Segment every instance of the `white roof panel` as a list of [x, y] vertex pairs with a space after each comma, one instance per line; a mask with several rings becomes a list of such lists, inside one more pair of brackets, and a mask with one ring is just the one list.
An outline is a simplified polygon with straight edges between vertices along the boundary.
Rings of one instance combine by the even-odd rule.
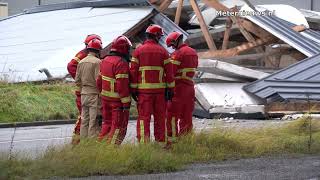
[[115, 37], [124, 33], [145, 17], [151, 13], [152, 9], [146, 7], [132, 8], [116, 8], [112, 7], [104, 8], [96, 8], [84, 7], [86, 8], [69, 9], [29, 14], [25, 14], [0, 21], [0, 80], [5, 79], [11, 82], [44, 80], [47, 76], [37, 71], [42, 68], [47, 68], [54, 77], [62, 77], [67, 74], [66, 65], [73, 58], [76, 53], [84, 47], [83, 42], [86, 35], [95, 33], [101, 36], [103, 41], [104, 46], [108, 45]]
[[257, 98], [252, 96], [243, 90], [243, 86], [247, 83], [202, 83], [195, 86], [196, 92], [196, 97], [201, 106], [205, 109], [211, 113], [227, 113], [231, 114], [242, 113], [264, 113], [264, 109], [263, 102]]

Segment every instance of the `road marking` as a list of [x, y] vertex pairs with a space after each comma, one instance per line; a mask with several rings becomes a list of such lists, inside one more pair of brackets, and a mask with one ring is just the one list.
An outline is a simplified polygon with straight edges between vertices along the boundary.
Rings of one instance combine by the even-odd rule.
[[[56, 138], [41, 139], [33, 139], [19, 140], [14, 140], [13, 143], [25, 142], [40, 141], [56, 140], [69, 139], [73, 138], [70, 136], [69, 136], [68, 137]], [[1, 141], [0, 144], [12, 143], [11, 142], [11, 141]]]

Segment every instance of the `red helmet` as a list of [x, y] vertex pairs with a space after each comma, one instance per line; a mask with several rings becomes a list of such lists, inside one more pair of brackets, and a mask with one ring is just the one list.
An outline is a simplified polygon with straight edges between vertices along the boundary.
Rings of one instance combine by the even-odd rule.
[[177, 45], [177, 40], [178, 42], [179, 38], [183, 36], [182, 33], [178, 32], [173, 32], [169, 34], [166, 39], [166, 43], [168, 47], [174, 46]]
[[146, 30], [146, 33], [151, 34], [158, 38], [159, 38], [164, 35], [164, 33], [162, 27], [158, 25], [152, 24], [154, 25], [150, 25]]
[[113, 41], [111, 45], [111, 50], [109, 51], [119, 52], [117, 53], [125, 54], [129, 54], [130, 46], [131, 48], [132, 44], [130, 40], [125, 36], [121, 35], [122, 36], [119, 36], [115, 39]]
[[87, 48], [88, 49], [98, 50], [98, 51], [102, 49], [102, 42], [98, 39], [94, 39], [92, 40], [88, 43]]
[[88, 45], [90, 41], [94, 40], [92, 39], [97, 39], [101, 41], [102, 41], [100, 36], [95, 34], [90, 34], [89, 36], [88, 34], [84, 42], [87, 46]]

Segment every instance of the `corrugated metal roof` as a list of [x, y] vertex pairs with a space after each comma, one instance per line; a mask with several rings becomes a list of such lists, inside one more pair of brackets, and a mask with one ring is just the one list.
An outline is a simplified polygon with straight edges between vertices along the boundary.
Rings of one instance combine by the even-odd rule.
[[[309, 57], [313, 56], [319, 53], [320, 53], [320, 44], [309, 38], [305, 38], [302, 34], [291, 29], [291, 26], [286, 23], [282, 20], [274, 16], [246, 16], [247, 20], [248, 19], [262, 28], [266, 30], [280, 39], [284, 41], [304, 54]], [[311, 31], [307, 31], [307, 33], [309, 32]]]
[[108, 45], [115, 37], [124, 33], [153, 11], [151, 7], [125, 7], [117, 8], [113, 7], [105, 8], [96, 8], [87, 7], [80, 8], [60, 10], [29, 14], [24, 14], [0, 21], [0, 78], [9, 80], [10, 82], [43, 80], [47, 77], [43, 74], [37, 71], [42, 68], [47, 68], [55, 78], [67, 75], [66, 65], [78, 51], [84, 48], [83, 41], [87, 34], [95, 33], [101, 35], [104, 46]]
[[300, 100], [320, 100], [320, 53], [318, 55], [308, 58], [290, 66], [271, 75], [267, 77], [249, 84], [244, 87], [245, 90], [256, 95], [261, 98], [266, 99], [269, 101], [278, 101], [295, 99]]
[[[300, 32], [301, 35], [307, 38], [315, 43], [320, 44], [320, 32], [312, 29], [307, 29], [304, 31]], [[277, 17], [273, 17], [276, 19], [280, 21], [289, 27], [293, 27], [297, 25], [295, 24], [294, 24], [290, 22], [289, 22]]]

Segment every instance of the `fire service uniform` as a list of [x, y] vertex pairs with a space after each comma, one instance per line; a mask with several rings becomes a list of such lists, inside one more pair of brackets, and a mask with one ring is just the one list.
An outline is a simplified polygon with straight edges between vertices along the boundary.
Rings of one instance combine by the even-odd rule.
[[100, 40], [96, 39], [90, 41], [87, 47], [88, 54], [86, 58], [82, 59], [78, 65], [76, 75], [75, 82], [77, 86], [81, 88], [81, 106], [82, 108], [81, 117], [80, 138], [94, 138], [98, 134], [99, 128], [98, 123], [97, 116], [100, 110], [100, 98], [99, 93], [97, 89], [96, 82], [96, 78], [98, 77], [100, 70], [100, 64], [99, 53], [102, 48], [102, 44]]
[[[79, 143], [79, 138], [76, 137], [80, 135], [81, 116], [81, 94], [79, 89], [78, 88], [75, 92], [76, 98], [76, 105], [79, 112], [79, 116], [78, 117], [74, 128], [73, 135], [72, 144], [75, 144]], [[79, 51], [72, 60], [68, 63], [67, 68], [68, 72], [72, 77], [75, 80], [77, 67], [79, 62], [88, 55], [88, 53], [85, 48], [84, 50]], [[87, 46], [90, 41], [94, 39], [99, 39], [101, 42], [101, 40], [100, 36], [93, 34], [87, 36], [84, 42], [86, 46]]]
[[102, 101], [102, 111], [103, 119], [102, 128], [99, 135], [100, 142], [105, 136], [108, 143], [113, 144], [120, 145], [125, 137], [129, 118], [129, 110], [131, 102], [130, 90], [129, 81], [129, 60], [128, 56], [131, 44], [130, 40], [124, 36], [118, 36], [112, 43], [110, 53], [102, 62], [100, 66], [100, 73], [97, 79], [97, 87], [101, 93]]
[[137, 127], [137, 138], [140, 143], [147, 143], [150, 139], [150, 123], [151, 115], [154, 115], [154, 134], [156, 142], [165, 142], [165, 131], [166, 105], [165, 94], [166, 90], [172, 92], [174, 85], [174, 81], [168, 53], [163, 47], [158, 44], [158, 41], [164, 33], [161, 27], [157, 25], [151, 25], [146, 29], [147, 40], [135, 50], [132, 56], [130, 68], [130, 83], [133, 98], [137, 101], [138, 114]]
[[[169, 104], [168, 110], [167, 127], [168, 142], [174, 141], [176, 136], [184, 135], [188, 133], [192, 130], [193, 126], [192, 121], [192, 115], [194, 108], [195, 94], [193, 78], [195, 74], [196, 69], [198, 66], [198, 57], [196, 51], [187, 45], [182, 43], [183, 35], [177, 32], [174, 32], [168, 35], [166, 42], [168, 46], [173, 46], [175, 52], [171, 56], [171, 63], [173, 66], [173, 70], [175, 78], [175, 82], [174, 95], [172, 100]], [[177, 43], [180, 41], [179, 45]]]

